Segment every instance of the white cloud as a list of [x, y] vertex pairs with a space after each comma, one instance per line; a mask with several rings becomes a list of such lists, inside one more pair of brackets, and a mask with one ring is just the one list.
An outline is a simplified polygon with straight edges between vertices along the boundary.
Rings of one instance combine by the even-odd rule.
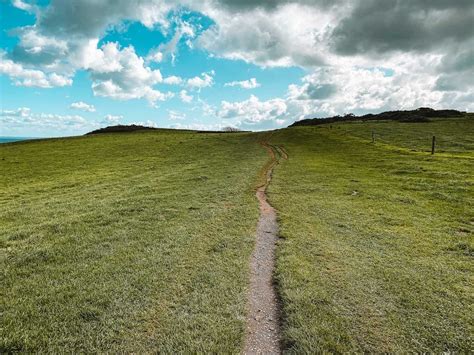
[[0, 54], [0, 74], [8, 75], [13, 81], [14, 85], [19, 86], [49, 88], [55, 87], [68, 86], [72, 84], [72, 80], [68, 77], [53, 73], [48, 74], [40, 70], [30, 69], [23, 67], [23, 65], [16, 63], [11, 60], [4, 58], [4, 55]]
[[48, 75], [48, 78], [50, 87], [59, 87], [68, 86], [72, 85], [72, 79], [69, 78], [55, 73], [52, 73]]
[[79, 115], [64, 115], [41, 113], [34, 113], [28, 108], [19, 108], [15, 110], [4, 110], [0, 111], [0, 128], [10, 131], [23, 132], [26, 130], [34, 130], [40, 133], [43, 132], [52, 132], [50, 131], [61, 133], [70, 132], [85, 131], [97, 128], [98, 124], [87, 120]]
[[218, 123], [219, 124], [211, 124], [196, 122], [198, 123], [189, 123], [185, 124], [181, 123], [176, 123], [168, 126], [169, 128], [187, 130], [208, 131], [221, 131], [226, 125]]
[[68, 42], [65, 40], [40, 34], [35, 26], [26, 26], [15, 30], [19, 37], [19, 44], [15, 47], [13, 49], [9, 55], [10, 59], [18, 63], [25, 65], [34, 65], [39, 67], [44, 70], [51, 71], [60, 71], [65, 68], [60, 68], [60, 64], [62, 60], [66, 55], [68, 50]]
[[406, 72], [402, 69], [389, 77], [382, 69], [374, 69], [351, 67], [330, 67], [319, 69], [302, 79], [302, 85], [289, 85], [287, 101], [300, 108], [298, 118], [302, 118], [307, 114], [320, 115], [333, 115], [353, 112], [359, 114], [394, 109], [411, 109], [422, 106], [440, 107], [449, 104], [443, 101], [443, 93], [434, 90], [436, 79], [426, 75], [421, 67], [417, 70]]
[[178, 45], [182, 38], [191, 39], [195, 37], [195, 33], [194, 28], [190, 24], [185, 21], [180, 21], [175, 32], [175, 33], [169, 42], [160, 44], [158, 47], [152, 49], [146, 57], [147, 61], [161, 63], [166, 57], [170, 56], [173, 64], [175, 61], [178, 50]]
[[322, 38], [328, 30], [330, 22], [335, 15], [328, 12], [323, 12], [316, 7], [296, 4], [287, 4], [268, 11], [261, 8], [231, 14], [227, 11], [214, 9], [212, 13], [216, 25], [205, 32], [198, 40], [200, 46], [217, 55], [228, 59], [241, 60], [265, 66], [289, 66], [296, 65], [310, 67], [323, 63], [321, 51], [318, 45]]
[[168, 99], [174, 95], [171, 93], [163, 93], [153, 88], [153, 86], [163, 81], [161, 73], [158, 69], [153, 70], [145, 65], [143, 58], [139, 57], [132, 46], [120, 49], [118, 43], [107, 43], [97, 50], [97, 60], [88, 65], [92, 80], [93, 80], [92, 88], [95, 95], [121, 100], [138, 99], [143, 98], [149, 101], [153, 106], [158, 101], [163, 101]]
[[22, 0], [13, 0], [12, 3], [13, 6], [19, 9], [29, 12], [31, 12], [35, 10], [35, 8], [33, 5], [26, 3]]
[[285, 118], [288, 108], [284, 99], [274, 99], [266, 101], [260, 101], [258, 97], [251, 95], [249, 99], [241, 102], [232, 102], [222, 101], [218, 116], [225, 119], [235, 119], [241, 123], [252, 124], [261, 123], [259, 122]]
[[212, 86], [214, 82], [213, 76], [215, 75], [214, 71], [212, 71], [208, 73], [202, 73], [201, 76], [197, 76], [193, 78], [188, 79], [187, 81], [187, 85], [189, 88], [200, 89]]
[[[172, 76], [163, 79], [160, 71], [153, 66], [169, 57], [174, 60], [179, 53], [180, 41], [185, 40], [186, 45], [204, 48], [211, 56], [244, 61], [262, 66], [297, 66], [305, 68], [308, 74], [300, 83], [290, 86], [286, 98], [263, 101], [253, 97], [245, 101], [251, 108], [241, 107], [241, 103], [228, 102], [218, 110], [222, 114], [233, 112], [236, 118], [246, 121], [250, 111], [257, 113], [255, 120], [268, 122], [268, 105], [279, 105], [275, 122], [317, 115], [329, 115], [347, 112], [405, 108], [429, 105], [473, 109], [474, 84], [471, 79], [473, 33], [465, 30], [472, 21], [474, 3], [467, 1], [411, 1], [381, 5], [378, 1], [276, 0], [267, 1], [201, 0], [109, 0], [95, 1], [83, 0], [65, 1], [53, 0], [47, 7], [37, 7], [22, 0], [14, 0], [13, 5], [23, 10], [37, 13], [37, 23], [18, 30], [19, 43], [10, 53], [0, 53], [0, 74], [8, 75], [15, 85], [45, 88], [71, 85], [76, 70], [89, 70], [94, 94], [120, 100], [145, 99], [152, 103], [172, 97], [173, 93], [164, 93], [155, 88], [161, 84], [180, 85], [189, 90], [199, 90], [214, 84], [214, 72], [188, 79]], [[133, 47], [121, 48], [115, 43], [109, 43], [97, 48], [107, 29], [122, 25], [125, 21], [138, 21], [148, 28], [158, 29], [169, 38], [168, 42], [153, 49], [146, 58], [137, 55]], [[188, 9], [198, 11], [212, 19], [214, 25], [205, 30], [182, 19]], [[256, 87], [258, 81], [231, 82], [226, 86]], [[215, 115], [215, 108], [202, 104], [203, 116]], [[380, 67], [390, 68], [395, 74], [388, 77]], [[184, 102], [191, 101], [187, 92], [178, 96]], [[379, 21], [383, 18], [396, 18], [398, 21]], [[401, 36], [393, 36], [392, 26]], [[279, 111], [286, 104], [285, 113]]]
[[162, 52], [158, 49], [154, 49], [156, 50], [151, 50], [147, 57], [146, 58], [148, 62], [154, 62], [159, 63], [163, 61], [164, 56]]
[[70, 106], [71, 109], [75, 109], [90, 112], [95, 112], [96, 110], [94, 106], [81, 101], [77, 102], [73, 102]]
[[179, 95], [182, 102], [187, 103], [191, 103], [193, 99], [193, 96], [188, 94], [186, 90], [181, 90]]
[[259, 83], [258, 83], [256, 78], [250, 78], [252, 79], [241, 81], [235, 81], [227, 83], [223, 86], [232, 87], [239, 86], [244, 89], [253, 89], [261, 86], [260, 85]]
[[48, 33], [56, 33], [57, 29], [60, 28], [64, 37], [76, 38], [81, 37], [86, 38], [96, 37], [104, 33], [108, 26], [119, 24], [122, 20], [139, 21], [145, 26], [151, 29], [157, 26], [161, 26], [164, 30], [168, 29], [169, 24], [168, 13], [177, 5], [175, 1], [166, 1], [144, 0], [140, 1], [120, 0], [103, 0], [99, 1], [81, 0], [67, 1], [57, 0], [53, 0], [49, 6], [42, 12], [41, 21], [42, 30]]
[[183, 120], [186, 118], [186, 114], [184, 113], [172, 110], [167, 110], [168, 114], [168, 118], [171, 120]]
[[167, 76], [164, 80], [163, 78], [163, 83], [171, 85], [180, 85], [183, 81], [183, 79], [177, 76], [172, 76], [168, 77]]
[[115, 125], [119, 124], [123, 117], [122, 115], [115, 115], [109, 114], [105, 116], [103, 121], [101, 122], [104, 124], [111, 125]]
[[208, 117], [214, 117], [218, 116], [218, 110], [214, 106], [209, 104], [209, 103], [202, 99], [201, 99], [198, 95], [197, 100], [198, 105], [192, 108], [192, 111], [200, 111], [203, 116]]
[[26, 107], [21, 107], [15, 110], [4, 110], [0, 111], [0, 115], [6, 117], [6, 116], [11, 117], [27, 117], [30, 115], [31, 109]]
[[[103, 36], [107, 28], [118, 26], [125, 20], [132, 21], [139, 21], [148, 28], [158, 28], [167, 35], [173, 23], [175, 31], [170, 41], [151, 50], [147, 57], [148, 61], [161, 62], [169, 55], [174, 60], [178, 50], [178, 44], [184, 38], [189, 46], [200, 32], [189, 22], [179, 17], [180, 10], [184, 7], [200, 12], [210, 17], [216, 23], [198, 39], [200, 46], [219, 56], [234, 59], [242, 59], [250, 62], [268, 66], [277, 65], [312, 65], [322, 63], [318, 44], [330, 28], [330, 21], [340, 17], [342, 11], [329, 11], [333, 7], [326, 7], [324, 12], [315, 1], [271, 1], [262, 5], [258, 2], [241, 2], [221, 0], [167, 0], [163, 1], [149, 0], [134, 1], [124, 0], [105, 0], [99, 1], [75, 0], [73, 1], [52, 1], [50, 5], [41, 9], [37, 23], [32, 30], [38, 37], [40, 32], [53, 41], [63, 40], [67, 42], [67, 53], [62, 53], [61, 60], [75, 62], [76, 53], [90, 41], [96, 40]], [[31, 6], [22, 1], [16, 0], [17, 6], [23, 8]], [[169, 15], [174, 10], [174, 16]], [[339, 5], [338, 9], [345, 8]]]
[[147, 127], [158, 128], [158, 126], [156, 122], [149, 120], [145, 120], [147, 121], [143, 121], [133, 122], [129, 124], [135, 125]]
[[445, 92], [436, 90], [436, 76], [430, 76], [428, 71], [433, 69], [439, 58], [435, 56], [425, 58], [422, 63], [409, 56], [404, 56], [389, 64], [398, 68], [397, 72], [389, 75], [385, 70], [376, 68], [366, 68], [349, 65], [342, 65], [317, 69], [302, 78], [301, 83], [290, 85], [284, 99], [277, 98], [263, 101], [253, 95], [247, 100], [235, 102], [223, 101], [218, 111], [217, 116], [232, 122], [240, 127], [261, 128], [273, 128], [285, 125], [304, 118], [324, 117], [347, 113], [363, 114], [371, 112], [377, 112], [395, 109], [412, 109], [423, 106], [428, 106], [436, 108], [454, 107], [465, 110], [474, 110], [474, 96], [471, 92], [462, 93], [449, 91]]

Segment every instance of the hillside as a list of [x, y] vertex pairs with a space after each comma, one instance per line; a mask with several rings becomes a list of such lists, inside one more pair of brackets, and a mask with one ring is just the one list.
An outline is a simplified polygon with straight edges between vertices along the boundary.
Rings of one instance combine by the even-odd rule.
[[222, 133], [231, 134], [229, 133], [235, 134], [248, 132], [250, 131], [245, 131], [231, 127], [232, 126], [225, 127], [221, 130], [217, 131], [213, 131], [199, 130], [199, 131], [187, 129], [181, 129], [159, 128], [151, 127], [139, 125], [131, 124], [133, 125], [123, 125], [109, 126], [102, 128], [86, 133], [86, 135], [106, 134], [111, 133], [127, 133], [145, 131], [150, 131], [173, 132], [186, 132], [209, 133], [213, 133], [224, 134]]
[[369, 114], [358, 116], [351, 114], [343, 116], [336, 116], [323, 118], [303, 119], [294, 123], [289, 127], [300, 126], [308, 126], [325, 124], [330, 123], [344, 122], [361, 121], [365, 121], [390, 120], [402, 122], [430, 122], [430, 118], [444, 118], [463, 117], [467, 113], [454, 110], [445, 109], [443, 110], [436, 110], [429, 108], [419, 108], [415, 110], [400, 111], [389, 111], [376, 114]]
[[[432, 118], [423, 124], [393, 120], [336, 122], [329, 125], [299, 126], [270, 132], [222, 134], [161, 130], [108, 134], [0, 145], [0, 255], [1, 281], [0, 352], [141, 352], [240, 353], [245, 344], [251, 257], [255, 245], [259, 205], [254, 193], [268, 184], [268, 202], [275, 209], [279, 228], [273, 277], [278, 291], [282, 347], [287, 353], [352, 352], [470, 352], [473, 343], [472, 286], [474, 243], [474, 120], [467, 117]], [[431, 155], [431, 136], [437, 136], [436, 154]], [[264, 224], [262, 234], [272, 231]]]
[[110, 133], [124, 133], [128, 132], [147, 131], [154, 131], [158, 130], [157, 128], [138, 125], [133, 124], [131, 125], [120, 125], [110, 126], [92, 131], [86, 134], [87, 135], [101, 134]]
[[[474, 209], [474, 120], [463, 118], [446, 118], [423, 124], [388, 121], [353, 122], [307, 127], [295, 127], [275, 132], [271, 141], [286, 148], [290, 157], [274, 174], [269, 190], [270, 202], [279, 213], [281, 239], [277, 256], [277, 279], [283, 306], [285, 347], [289, 353], [352, 352], [369, 353], [444, 352], [469, 352], [473, 340], [472, 325], [474, 320], [472, 312], [467, 311], [473, 303]], [[438, 137], [437, 154], [430, 155], [431, 135]], [[375, 143], [370, 139], [373, 131], [377, 134]]]
[[243, 339], [248, 266], [258, 214], [254, 193], [260, 171], [268, 156], [256, 142], [256, 137], [246, 134], [223, 135], [173, 131], [150, 130], [145, 132], [111, 134], [28, 142], [0, 146], [0, 253], [1, 285], [0, 352], [137, 352], [239, 352]]

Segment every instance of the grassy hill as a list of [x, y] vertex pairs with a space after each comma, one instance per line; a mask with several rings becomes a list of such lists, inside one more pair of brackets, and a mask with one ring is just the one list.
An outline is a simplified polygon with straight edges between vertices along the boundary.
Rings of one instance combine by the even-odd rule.
[[[105, 134], [76, 138], [34, 141], [0, 145], [0, 198], [1, 336], [0, 351], [167, 352], [239, 352], [243, 345], [246, 293], [258, 211], [254, 192], [268, 156], [258, 143], [266, 133], [213, 134], [159, 131]], [[393, 352], [398, 351], [471, 351], [473, 339], [474, 171], [474, 120], [470, 118], [450, 118], [421, 123], [383, 122], [350, 122], [275, 130], [269, 142], [283, 146], [290, 156], [275, 169], [269, 191], [270, 201], [278, 212], [281, 231], [275, 276], [282, 302], [282, 326], [284, 346], [288, 352], [345, 351]], [[430, 155], [432, 134], [438, 138], [437, 154]]]
[[248, 262], [252, 251], [258, 212], [254, 191], [260, 169], [267, 161], [267, 154], [256, 142], [256, 137], [248, 134], [207, 134], [156, 131], [125, 134], [108, 134], [68, 139], [59, 139], [0, 145], [0, 205], [1, 333], [0, 352], [18, 351], [31, 352], [118, 352], [185, 351], [238, 352], [241, 346], [244, 328]]
[[[412, 124], [393, 122], [352, 123], [286, 129], [273, 134], [272, 142], [285, 146], [290, 158], [275, 172], [270, 189], [270, 201], [280, 213], [281, 239], [277, 261], [277, 278], [283, 303], [284, 325], [284, 339], [288, 350], [297, 353], [312, 353], [323, 350], [337, 352], [441, 352], [446, 351], [469, 352], [473, 342], [474, 207], [474, 120], [462, 118]], [[439, 154], [430, 155], [431, 137], [435, 133], [439, 138]], [[372, 129], [379, 138], [374, 145], [371, 140]]]
[[468, 113], [450, 109], [437, 110], [426, 107], [421, 107], [415, 110], [389, 111], [383, 112], [376, 114], [367, 114], [359, 116], [352, 114], [347, 114], [343, 116], [337, 116], [321, 118], [305, 119], [294, 122], [290, 127], [303, 126], [325, 125], [326, 124], [346, 122], [350, 122], [385, 121], [392, 121], [412, 123], [422, 123], [431, 122], [433, 118], [462, 118], [468, 116]]

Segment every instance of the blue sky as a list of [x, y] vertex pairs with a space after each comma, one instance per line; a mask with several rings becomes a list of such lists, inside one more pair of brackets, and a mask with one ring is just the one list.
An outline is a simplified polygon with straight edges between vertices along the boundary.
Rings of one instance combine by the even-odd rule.
[[[219, 0], [163, 0], [44, 1], [0, 1], [0, 86], [0, 136], [61, 136], [81, 134], [106, 125], [136, 123], [151, 126], [202, 129], [221, 129], [226, 126], [255, 130], [284, 127], [299, 119], [354, 112], [361, 113], [422, 106], [445, 107], [472, 110], [473, 86], [465, 77], [473, 68], [472, 52], [473, 34], [458, 31], [452, 13], [466, 13], [466, 8], [449, 4], [427, 7], [424, 1], [413, 1], [406, 5], [393, 3], [392, 12], [384, 10], [384, 16], [398, 16], [404, 11], [438, 19], [444, 27], [425, 27], [418, 23], [407, 23], [407, 27], [419, 26], [417, 34], [393, 39], [388, 26], [368, 43], [367, 38], [379, 22], [371, 24], [371, 12], [380, 13], [375, 2], [370, 7], [358, 1], [335, 1], [336, 6], [328, 6], [326, 1], [278, 1], [259, 2]], [[367, 36], [359, 36], [368, 30]]]

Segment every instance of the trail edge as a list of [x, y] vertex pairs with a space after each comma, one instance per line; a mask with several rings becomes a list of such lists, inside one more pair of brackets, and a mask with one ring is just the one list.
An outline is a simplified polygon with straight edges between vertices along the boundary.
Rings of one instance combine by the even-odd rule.
[[283, 148], [270, 145], [266, 140], [259, 143], [269, 152], [271, 160], [265, 167], [264, 173], [265, 177], [265, 183], [257, 188], [256, 195], [259, 202], [260, 215], [257, 227], [255, 248], [251, 258], [250, 267], [251, 271], [250, 288], [248, 296], [248, 310], [246, 322], [246, 336], [243, 354], [280, 354], [281, 350], [278, 297], [273, 282], [273, 276], [275, 265], [275, 250], [278, 237], [278, 227], [276, 211], [268, 202], [266, 192], [271, 180], [273, 171], [281, 158], [287, 159], [288, 155]]

